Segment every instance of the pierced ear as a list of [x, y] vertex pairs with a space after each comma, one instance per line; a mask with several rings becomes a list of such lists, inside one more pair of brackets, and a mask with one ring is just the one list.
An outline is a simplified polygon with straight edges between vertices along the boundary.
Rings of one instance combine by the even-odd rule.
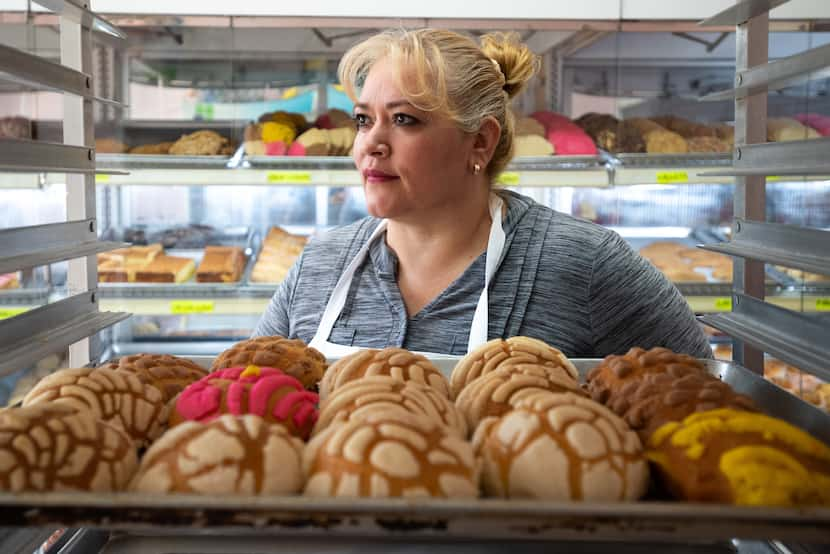
[[498, 144], [501, 133], [501, 127], [498, 121], [492, 116], [488, 116], [483, 119], [479, 130], [474, 134], [473, 149], [479, 159], [484, 160], [484, 165], [488, 165]]

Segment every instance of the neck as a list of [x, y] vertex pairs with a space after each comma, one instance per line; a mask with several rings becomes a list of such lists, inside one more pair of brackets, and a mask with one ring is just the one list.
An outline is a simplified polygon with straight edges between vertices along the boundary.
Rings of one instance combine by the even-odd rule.
[[400, 270], [420, 272], [437, 272], [457, 270], [458, 265], [467, 266], [486, 249], [490, 226], [489, 202], [490, 192], [488, 188], [482, 187], [477, 192], [450, 206], [438, 209], [432, 208], [426, 216], [389, 221], [386, 240], [389, 247], [394, 250], [399, 260]]

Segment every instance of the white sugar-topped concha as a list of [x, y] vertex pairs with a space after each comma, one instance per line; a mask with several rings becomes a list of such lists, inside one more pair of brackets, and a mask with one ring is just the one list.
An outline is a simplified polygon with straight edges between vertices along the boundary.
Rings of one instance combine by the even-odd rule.
[[501, 367], [519, 364], [534, 364], [560, 368], [565, 372], [576, 382], [579, 377], [578, 370], [562, 352], [540, 340], [523, 336], [518, 336], [505, 339], [494, 339], [489, 341], [468, 353], [457, 363], [452, 372], [450, 382], [452, 397], [457, 398], [463, 388], [480, 377]]
[[24, 398], [23, 407], [43, 403], [62, 403], [77, 409], [90, 411], [99, 419], [122, 429], [133, 439], [137, 447], [147, 446], [165, 431], [168, 415], [168, 407], [161, 392], [152, 385], [143, 383], [137, 375], [124, 371], [101, 368], [63, 369], [42, 379]]
[[314, 429], [315, 435], [333, 423], [363, 418], [367, 414], [377, 411], [398, 412], [426, 417], [445, 426], [463, 438], [467, 437], [468, 429], [464, 419], [449, 399], [435, 388], [415, 381], [401, 381], [390, 376], [378, 375], [358, 378], [339, 388], [322, 403], [319, 417]]
[[392, 412], [373, 412], [362, 419], [333, 424], [312, 439], [304, 451], [303, 464], [306, 479], [305, 496], [474, 498], [479, 494], [477, 466], [470, 443], [427, 418]]
[[473, 440], [475, 450], [482, 458], [482, 484], [487, 495], [510, 498], [535, 498], [557, 500], [619, 501], [635, 500], [644, 494], [648, 481], [648, 469], [638, 437], [620, 418], [603, 406], [587, 398], [570, 393], [539, 391], [515, 402], [514, 410], [499, 418], [488, 418], [479, 425]]
[[98, 420], [89, 410], [78, 410], [60, 403], [45, 403], [32, 406], [0, 410], [0, 491], [8, 492], [41, 491], [82, 491], [105, 492], [123, 490], [138, 466], [137, 451], [131, 440], [124, 431]]
[[366, 349], [344, 357], [328, 367], [320, 383], [319, 390], [320, 401], [325, 401], [334, 391], [348, 383], [365, 376], [388, 375], [400, 381], [413, 381], [433, 387], [448, 398], [450, 397], [449, 384], [439, 369], [423, 355], [413, 353], [401, 348], [386, 348], [381, 350], [373, 349]]
[[532, 364], [516, 364], [502, 367], [488, 373], [472, 382], [464, 388], [456, 399], [455, 404], [459, 411], [464, 417], [469, 428], [474, 431], [481, 421], [490, 416], [501, 416], [513, 409], [512, 404], [523, 395], [541, 390], [556, 392], [570, 392], [582, 394], [578, 385], [562, 368]]
[[301, 464], [303, 443], [280, 424], [269, 422], [258, 416], [249, 414], [243, 416], [225, 415], [206, 423], [189, 421], [172, 428], [151, 446], [142, 459], [140, 468], [130, 486], [130, 490], [152, 493], [242, 494], [293, 494], [301, 491], [303, 483]]

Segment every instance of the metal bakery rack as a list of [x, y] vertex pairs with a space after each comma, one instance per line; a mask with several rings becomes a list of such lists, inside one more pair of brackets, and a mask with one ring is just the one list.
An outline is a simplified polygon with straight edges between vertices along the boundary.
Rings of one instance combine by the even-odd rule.
[[[772, 509], [650, 501], [631, 503], [567, 503], [495, 500], [316, 499], [300, 497], [210, 497], [179, 495], [160, 497], [126, 494], [19, 494], [0, 494], [0, 525], [20, 528], [0, 532], [11, 551], [29, 552], [59, 527], [69, 527], [52, 552], [165, 552], [259, 552], [313, 548], [326, 551], [361, 540], [357, 549], [385, 551], [397, 544], [423, 541], [425, 549], [453, 539], [458, 549], [484, 538], [503, 549], [523, 550], [512, 541], [555, 541], [569, 551], [580, 551], [579, 545], [560, 541], [623, 541], [631, 544], [613, 547], [622, 552], [642, 550], [645, 541], [683, 542], [682, 551], [734, 551], [735, 539], [830, 542], [830, 508]], [[64, 145], [0, 139], [0, 170], [30, 173], [69, 172], [67, 222], [0, 231], [0, 272], [69, 260], [70, 297], [0, 322], [0, 374], [34, 362], [46, 354], [69, 347], [69, 365], [81, 366], [90, 362], [90, 336], [129, 316], [125, 312], [99, 312], [95, 255], [123, 244], [96, 240], [95, 181], [124, 185], [141, 172], [165, 171], [154, 160], [116, 156], [95, 158], [93, 134], [90, 64], [90, 29], [121, 37], [122, 33], [72, 0], [38, 0], [60, 15], [63, 66], [33, 59], [31, 55], [4, 47], [0, 53], [0, 71], [65, 92], [66, 117]], [[745, 0], [712, 20], [738, 26], [738, 73], [751, 85], [736, 88], [736, 148], [729, 168], [729, 157], [711, 156], [666, 159], [626, 157], [569, 158], [517, 161], [508, 170], [505, 185], [534, 186], [529, 175], [548, 170], [582, 172], [586, 182], [604, 175], [605, 185], [625, 182], [626, 171], [661, 171], [664, 167], [700, 169], [703, 165], [736, 180], [734, 234], [728, 243], [707, 247], [727, 254], [830, 274], [830, 233], [763, 223], [763, 175], [830, 174], [827, 139], [800, 145], [759, 144], [766, 113], [763, 104], [755, 102], [776, 79], [817, 68], [814, 54], [786, 61], [800, 70], [784, 71], [766, 63], [767, 10], [782, 0]], [[760, 371], [759, 353], [766, 352], [829, 379], [830, 333], [823, 323], [764, 303], [763, 267], [736, 259], [731, 312], [707, 317], [706, 322], [744, 341], [736, 354], [751, 370]], [[197, 171], [218, 171], [265, 185], [286, 181], [305, 184], [318, 176], [342, 187], [355, 176], [344, 158], [290, 160], [241, 157], [191, 160], [163, 160], [184, 169], [182, 176]], [[740, 392], [750, 395], [771, 414], [787, 419], [828, 442], [828, 416], [737, 364], [711, 362], [708, 367]], [[583, 373], [597, 360], [576, 360]], [[664, 179], [691, 179], [679, 169]], [[135, 184], [146, 183], [153, 174], [146, 173]], [[828, 56], [817, 56], [825, 66], [830, 64]]]

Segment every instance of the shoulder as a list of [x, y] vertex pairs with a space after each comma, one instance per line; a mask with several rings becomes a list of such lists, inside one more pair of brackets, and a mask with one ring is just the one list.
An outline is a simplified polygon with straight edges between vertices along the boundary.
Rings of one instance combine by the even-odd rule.
[[507, 190], [505, 196], [509, 205], [506, 223], [508, 233], [516, 233], [517, 237], [528, 236], [537, 241], [544, 241], [546, 250], [552, 253], [558, 250], [572, 256], [593, 256], [597, 249], [616, 244], [625, 244], [619, 235], [611, 230], [587, 220], [559, 212], [536, 202], [532, 199]]
[[345, 226], [335, 228], [314, 236], [305, 247], [304, 258], [314, 257], [322, 255], [334, 255], [339, 256], [346, 252], [359, 249], [380, 223], [379, 219], [372, 217], [367, 217]]

